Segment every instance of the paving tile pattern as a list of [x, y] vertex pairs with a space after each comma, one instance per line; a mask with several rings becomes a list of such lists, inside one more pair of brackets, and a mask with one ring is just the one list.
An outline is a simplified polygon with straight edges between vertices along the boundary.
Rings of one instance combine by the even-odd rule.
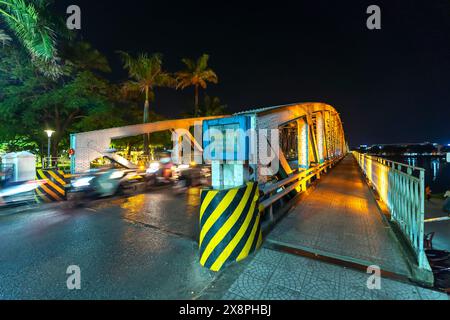
[[221, 299], [228, 300], [240, 300], [244, 299], [259, 300], [448, 300], [447, 295], [430, 289], [422, 288], [410, 283], [396, 281], [382, 277], [380, 289], [368, 289], [367, 284], [370, 275], [362, 272], [336, 265], [273, 250], [264, 247], [255, 256], [244, 271], [235, 281]]
[[268, 237], [268, 241], [279, 243], [292, 247], [325, 254], [336, 257], [365, 264], [369, 263], [377, 265], [385, 270], [409, 276], [408, 268], [394, 234], [382, 217], [371, 192], [362, 178], [357, 164], [352, 156], [348, 156], [327, 175], [325, 175], [315, 190], [278, 224]]
[[[361, 177], [356, 161], [351, 157], [347, 157], [318, 184], [317, 188], [274, 228], [265, 241], [327, 255], [343, 260], [361, 263], [365, 265], [374, 264], [385, 270], [409, 276], [408, 268], [394, 234], [382, 217], [369, 189]], [[322, 300], [448, 300], [448, 295], [420, 287], [413, 284], [381, 278], [381, 289], [368, 290], [367, 283], [370, 275], [356, 270], [271, 249], [267, 246], [262, 248], [230, 287], [222, 299], [305, 300], [309, 299]]]

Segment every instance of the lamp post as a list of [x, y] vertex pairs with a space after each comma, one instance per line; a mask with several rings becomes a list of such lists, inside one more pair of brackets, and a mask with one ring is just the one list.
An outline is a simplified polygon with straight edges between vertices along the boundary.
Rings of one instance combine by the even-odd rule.
[[47, 132], [48, 140], [48, 154], [47, 167], [49, 167], [49, 161], [51, 164], [51, 138], [52, 134], [56, 131], [50, 130], [45, 130], [46, 134]]

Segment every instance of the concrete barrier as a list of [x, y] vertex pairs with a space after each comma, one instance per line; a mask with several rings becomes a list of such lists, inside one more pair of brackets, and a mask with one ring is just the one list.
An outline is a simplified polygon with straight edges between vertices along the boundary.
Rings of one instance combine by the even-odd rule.
[[248, 182], [246, 186], [224, 190], [203, 190], [201, 194], [200, 221], [200, 237], [199, 241], [200, 255], [200, 264], [205, 267], [213, 271], [219, 271], [225, 266], [233, 262], [240, 261], [244, 259], [261, 246], [262, 242], [261, 225], [259, 207], [259, 193], [258, 184], [254, 182]]
[[45, 180], [48, 182], [39, 186], [36, 190], [36, 197], [38, 202], [47, 202], [62, 201], [66, 200], [66, 194], [65, 187], [68, 182], [69, 175], [66, 175], [62, 170], [54, 169], [37, 169], [36, 172], [36, 180]]

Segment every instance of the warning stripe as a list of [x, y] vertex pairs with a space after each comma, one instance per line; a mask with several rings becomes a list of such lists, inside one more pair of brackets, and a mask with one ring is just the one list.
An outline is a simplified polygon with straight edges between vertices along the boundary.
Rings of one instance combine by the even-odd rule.
[[[247, 240], [243, 249], [236, 259], [238, 261], [240, 261], [247, 257], [251, 251], [252, 246], [253, 248], [253, 244], [255, 237], [255, 236], [257, 233], [258, 226], [260, 221], [260, 217], [258, 214], [257, 221], [254, 225], [253, 225], [250, 237]], [[261, 235], [262, 234], [258, 235], [261, 236]]]
[[200, 264], [214, 271], [218, 271], [226, 265], [234, 261], [242, 260], [259, 247], [258, 242], [262, 239], [260, 225], [259, 202], [259, 190], [256, 182], [249, 182], [245, 187], [221, 191], [216, 190], [204, 191], [207, 194], [202, 194], [202, 204], [200, 210]]
[[51, 173], [54, 173], [50, 171], [46, 171], [38, 170], [38, 176], [42, 179], [46, 180], [46, 186], [49, 190], [50, 188], [53, 193], [59, 194], [62, 196], [66, 195], [65, 194], [64, 186], [61, 186], [57, 184], [59, 183], [52, 180], [53, 177]]
[[55, 179], [60, 185], [65, 186], [66, 184], [66, 182], [62, 179], [61, 178], [58, 174], [52, 171], [48, 171], [46, 172]]
[[206, 195], [204, 199], [202, 199], [202, 202], [200, 212], [200, 220], [201, 220], [204, 213], [209, 205], [213, 199], [217, 194], [219, 192], [209, 191], [211, 192], [206, 192]]
[[53, 201], [46, 196], [44, 191], [40, 190], [39, 186], [36, 190], [36, 193], [38, 197], [42, 200], [44, 200], [44, 202], [51, 202]]
[[200, 261], [202, 265], [204, 265], [209, 256], [217, 245], [228, 233], [232, 227], [242, 215], [243, 211], [251, 192], [251, 188], [247, 187], [244, 196], [241, 200], [236, 210], [232, 213], [221, 227], [215, 234], [204, 250], [201, 261]]
[[[234, 211], [232, 215], [228, 217], [228, 220], [223, 227], [219, 230], [219, 234], [226, 230], [225, 236], [216, 244], [214, 249], [205, 263], [205, 266], [210, 267], [213, 265], [216, 260], [221, 254], [224, 249], [226, 249], [229, 244], [230, 240], [234, 238], [243, 224], [247, 215], [246, 213], [248, 212], [253, 216], [253, 212], [250, 213], [250, 208], [252, 207], [253, 201], [249, 201], [254, 197], [254, 192], [257, 184], [253, 184], [245, 189], [245, 194], [238, 199], [242, 202], [239, 204], [244, 206], [239, 215], [237, 215], [239, 210], [238, 206]], [[236, 249], [239, 242], [239, 240], [234, 247], [228, 249], [232, 251]], [[233, 221], [232, 218], [236, 214], [237, 220]], [[228, 227], [232, 226], [228, 230], [223, 228], [228, 225]], [[213, 240], [220, 239], [217, 238]]]
[[38, 169], [36, 172], [36, 180], [44, 180], [47, 182], [39, 186], [37, 190], [36, 195], [44, 201], [47, 202], [56, 201], [60, 201], [64, 200], [66, 195], [65, 191], [65, 187], [67, 183], [65, 179], [65, 175], [63, 171], [55, 170], [51, 169], [47, 170]]
[[247, 230], [250, 229], [250, 222], [254, 216], [253, 214], [256, 201], [251, 201], [250, 209], [245, 216], [245, 220], [243, 222], [239, 227], [238, 232], [234, 236], [230, 243], [226, 247], [220, 254], [216, 261], [212, 265], [211, 270], [219, 270], [232, 253], [242, 239]]
[[39, 188], [42, 188], [43, 192], [44, 190], [46, 194], [55, 200], [60, 201], [62, 200], [58, 195], [45, 185], [43, 185]]
[[236, 195], [238, 191], [238, 189], [234, 189], [226, 193], [225, 197], [222, 200], [217, 206], [212, 213], [208, 216], [206, 221], [202, 226], [200, 234], [200, 241], [199, 243], [201, 247], [204, 238], [206, 234], [210, 229], [213, 225], [225, 211], [235, 198]]

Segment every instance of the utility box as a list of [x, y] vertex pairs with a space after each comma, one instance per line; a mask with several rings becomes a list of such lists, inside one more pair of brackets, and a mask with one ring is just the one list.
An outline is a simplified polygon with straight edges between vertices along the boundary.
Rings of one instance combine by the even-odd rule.
[[203, 122], [203, 135], [204, 157], [206, 161], [211, 163], [212, 175], [212, 185], [213, 189], [225, 189], [239, 187], [244, 185], [250, 180], [249, 175], [249, 160], [252, 158], [249, 133], [252, 128], [251, 116], [234, 116], [232, 117], [209, 120]]
[[13, 173], [12, 182], [20, 182], [24, 181], [35, 180], [36, 172], [36, 156], [28, 152], [24, 151], [25, 152], [11, 153], [2, 156], [2, 164], [6, 166], [13, 166]]

